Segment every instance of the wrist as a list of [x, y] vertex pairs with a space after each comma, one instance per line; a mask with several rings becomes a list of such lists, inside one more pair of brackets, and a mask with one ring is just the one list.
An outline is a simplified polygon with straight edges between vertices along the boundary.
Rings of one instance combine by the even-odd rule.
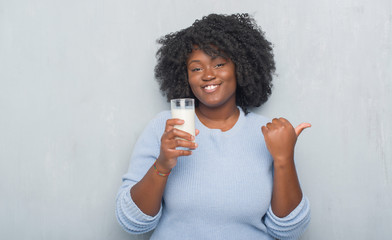
[[275, 169], [291, 167], [294, 165], [294, 158], [292, 157], [273, 157], [273, 161], [274, 167]]
[[170, 174], [170, 173], [172, 169], [172, 168], [167, 167], [163, 164], [161, 164], [161, 162], [157, 159], [155, 163], [154, 162], [154, 166], [157, 172], [158, 171], [159, 173], [166, 174]]

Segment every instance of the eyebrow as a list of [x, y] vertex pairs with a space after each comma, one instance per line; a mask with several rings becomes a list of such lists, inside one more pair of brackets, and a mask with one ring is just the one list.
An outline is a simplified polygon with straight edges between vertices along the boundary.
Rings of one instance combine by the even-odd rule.
[[200, 62], [200, 60], [193, 60], [189, 62], [188, 61], [188, 65], [194, 62]]
[[[224, 56], [214, 55], [216, 56], [212, 56], [211, 59], [214, 60], [218, 58], [222, 58], [226, 60], [226, 61], [228, 60], [223, 57]], [[188, 66], [189, 65], [194, 62], [198, 63], [201, 61], [199, 60], [190, 60], [192, 61], [188, 62]]]

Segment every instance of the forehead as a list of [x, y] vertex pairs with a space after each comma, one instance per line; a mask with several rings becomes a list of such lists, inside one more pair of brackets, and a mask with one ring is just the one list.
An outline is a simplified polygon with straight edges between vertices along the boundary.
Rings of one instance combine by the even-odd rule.
[[194, 61], [213, 61], [213, 60], [222, 58], [226, 59], [228, 58], [222, 55], [224, 54], [218, 54], [220, 53], [219, 51], [215, 52], [206, 52], [205, 50], [198, 48], [194, 48], [190, 54], [188, 56], [187, 60], [187, 64]]

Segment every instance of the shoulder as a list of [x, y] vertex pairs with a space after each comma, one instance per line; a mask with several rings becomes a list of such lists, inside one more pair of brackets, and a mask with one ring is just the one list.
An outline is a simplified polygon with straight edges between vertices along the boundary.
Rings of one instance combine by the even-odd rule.
[[162, 111], [155, 115], [153, 119], [152, 118], [151, 122], [165, 122], [169, 119], [171, 118], [171, 111], [167, 110], [163, 111]]
[[155, 115], [150, 121], [148, 125], [148, 127], [153, 129], [155, 130], [159, 130], [164, 129], [165, 125], [166, 125], [166, 121], [171, 118], [171, 112], [168, 110], [164, 110], [166, 111], [162, 111]]
[[253, 136], [257, 137], [264, 136], [260, 134], [262, 126], [264, 126], [272, 120], [262, 115], [257, 114], [252, 112], [247, 113], [249, 114], [243, 116], [241, 126], [242, 132], [249, 136]]
[[164, 130], [166, 123], [167, 119], [171, 118], [171, 112], [167, 110], [165, 111], [160, 112], [153, 117], [148, 123], [144, 129], [142, 136], [145, 135], [152, 137], [150, 136], [160, 137]]
[[248, 124], [260, 126], [260, 127], [267, 124], [269, 122], [271, 122], [271, 119], [262, 115], [257, 114], [252, 112], [249, 112], [246, 116], [245, 114], [245, 119], [247, 123]]

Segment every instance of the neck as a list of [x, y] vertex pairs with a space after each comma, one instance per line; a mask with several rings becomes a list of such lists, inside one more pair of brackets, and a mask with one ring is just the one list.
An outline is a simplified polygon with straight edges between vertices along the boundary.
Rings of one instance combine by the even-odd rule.
[[223, 106], [217, 107], [208, 107], [200, 103], [197, 109], [196, 107], [196, 114], [201, 122], [207, 127], [213, 129], [219, 129], [223, 131], [229, 130], [234, 126], [238, 119], [240, 112], [235, 103], [233, 104], [228, 104]]

